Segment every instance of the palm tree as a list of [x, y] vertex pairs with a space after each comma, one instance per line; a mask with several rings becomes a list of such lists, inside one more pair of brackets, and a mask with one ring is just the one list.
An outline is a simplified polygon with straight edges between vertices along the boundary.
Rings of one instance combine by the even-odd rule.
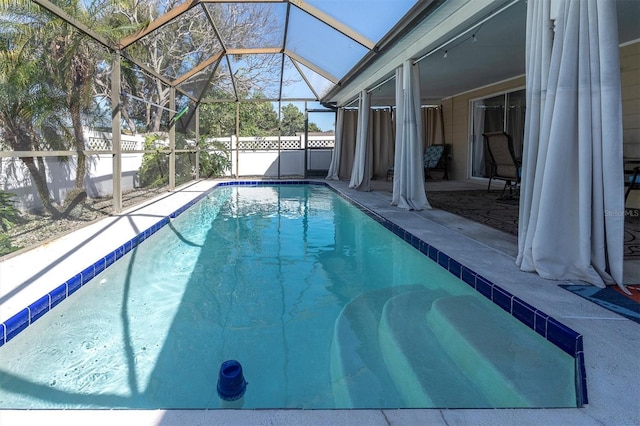
[[[89, 38], [64, 21], [40, 9], [28, 0], [0, 0], [0, 37], [8, 47], [0, 52], [0, 82], [12, 96], [5, 96], [0, 107], [0, 123], [7, 143], [15, 150], [38, 150], [46, 147], [58, 149], [73, 148], [77, 153], [75, 188], [83, 190], [86, 171], [85, 140], [83, 119], [95, 105], [93, 94], [98, 65], [105, 52], [97, 48]], [[53, 214], [55, 210], [51, 204], [44, 171], [42, 158], [21, 158], [31, 173], [45, 208]], [[93, 12], [92, 6], [78, 0], [70, 0], [62, 7], [68, 14], [83, 22], [88, 23], [103, 15]], [[102, 28], [96, 24], [93, 28]]]
[[[36, 24], [39, 18], [38, 14], [26, 4], [15, 4], [6, 1], [1, 4], [3, 11], [0, 23], [0, 37], [4, 48], [0, 52], [0, 134], [4, 143], [16, 151], [58, 149], [63, 136], [59, 129], [64, 129], [54, 112], [59, 109], [61, 100], [48, 90], [47, 85], [42, 83], [46, 77], [38, 60], [38, 49], [30, 44], [24, 33], [17, 31], [18, 25]], [[42, 157], [20, 157], [29, 171], [45, 209], [54, 216], [59, 213], [53, 205], [47, 185], [45, 165]], [[3, 10], [9, 6], [13, 7], [10, 11], [22, 13], [23, 21], [12, 19]]]

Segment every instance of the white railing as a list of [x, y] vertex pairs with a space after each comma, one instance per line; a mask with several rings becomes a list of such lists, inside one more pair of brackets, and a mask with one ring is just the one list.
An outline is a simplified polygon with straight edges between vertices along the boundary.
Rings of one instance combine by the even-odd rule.
[[[91, 132], [87, 132], [87, 140], [86, 145], [88, 150], [93, 151], [110, 151], [112, 148], [112, 137], [111, 133], [99, 132]], [[121, 140], [121, 151], [135, 151], [144, 149], [144, 137], [122, 134], [120, 138]]]
[[299, 150], [307, 148], [312, 149], [333, 149], [335, 142], [335, 137], [332, 135], [310, 136], [307, 143], [303, 135], [297, 136], [281, 136], [279, 139], [277, 136], [261, 137], [243, 137], [237, 138], [233, 135], [225, 138], [215, 138], [211, 139], [223, 144], [227, 150], [256, 151], [267, 150], [278, 150], [282, 151], [289, 150]]

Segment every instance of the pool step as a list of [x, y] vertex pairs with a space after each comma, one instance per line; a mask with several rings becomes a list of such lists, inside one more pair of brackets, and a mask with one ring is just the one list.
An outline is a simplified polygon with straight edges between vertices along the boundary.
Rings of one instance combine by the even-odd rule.
[[574, 364], [571, 357], [517, 321], [513, 321], [509, 314], [499, 309], [489, 301], [475, 296], [442, 297], [434, 302], [425, 319], [437, 340], [463, 373], [470, 378], [495, 407], [527, 407], [532, 406], [555, 407], [575, 407], [576, 401], [574, 382]]
[[425, 287], [418, 285], [408, 285], [375, 290], [358, 295], [345, 306], [335, 322], [334, 333], [331, 350], [331, 372], [334, 401], [337, 408], [397, 408], [403, 406], [402, 401], [388, 373], [378, 345], [378, 326], [385, 303], [392, 297], [396, 295], [417, 290]]
[[384, 306], [379, 326], [379, 343], [388, 371], [401, 395], [405, 407], [472, 408], [485, 407], [489, 405], [487, 398], [481, 392], [457, 366], [430, 330], [426, 318], [432, 304], [440, 298], [450, 295], [441, 291], [423, 290], [410, 292], [390, 298]]

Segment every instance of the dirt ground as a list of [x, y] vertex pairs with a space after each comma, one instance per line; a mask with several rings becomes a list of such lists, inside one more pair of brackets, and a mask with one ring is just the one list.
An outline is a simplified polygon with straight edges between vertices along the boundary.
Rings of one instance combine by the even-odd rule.
[[[112, 213], [113, 198], [86, 199], [75, 207], [67, 217], [54, 219], [52, 216], [43, 214], [21, 213], [19, 221], [6, 233], [10, 236], [11, 245], [16, 250], [1, 257], [15, 255], [16, 251], [23, 249], [28, 249], [83, 227], [97, 220], [107, 217]], [[167, 191], [167, 187], [159, 188], [144, 188], [136, 189], [123, 193], [123, 209], [132, 207]]]

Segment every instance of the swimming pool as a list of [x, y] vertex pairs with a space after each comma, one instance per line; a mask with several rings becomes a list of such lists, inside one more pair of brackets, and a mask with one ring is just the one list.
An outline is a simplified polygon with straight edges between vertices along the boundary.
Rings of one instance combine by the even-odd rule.
[[[289, 185], [247, 187], [227, 186], [219, 188], [189, 210], [181, 209], [141, 236], [150, 241], [138, 246], [131, 242], [96, 266], [98, 276], [74, 294], [74, 303], [63, 303], [0, 349], [3, 364], [0, 368], [0, 406], [13, 407], [215, 408], [221, 405], [215, 391], [218, 365], [228, 357], [242, 361], [249, 384], [244, 401], [245, 408], [422, 407], [576, 406], [575, 360], [518, 321], [498, 308], [480, 293], [488, 293], [498, 305], [505, 298], [526, 323], [529, 311], [533, 320], [552, 340], [562, 330], [541, 312], [534, 311], [429, 246], [380, 218], [373, 220], [322, 186]], [[560, 368], [552, 376], [570, 378], [560, 400], [548, 401], [549, 388], [534, 405], [535, 388], [506, 392], [512, 381], [481, 354], [487, 349], [472, 340], [478, 330], [463, 326], [483, 314], [487, 324], [508, 319], [507, 334], [528, 335], [522, 351], [505, 348], [510, 356], [531, 357], [547, 345], [556, 354], [539, 354], [557, 360]], [[453, 383], [433, 374], [453, 365], [468, 369]], [[442, 355], [445, 348], [454, 349], [447, 365], [434, 365], [441, 357], [422, 363], [421, 354]], [[498, 345], [504, 336], [494, 327], [488, 337], [494, 336]], [[452, 328], [462, 327], [462, 337], [451, 340]], [[41, 367], [45, 358], [60, 368]], [[129, 252], [112, 267], [102, 270], [125, 252]], [[534, 387], [525, 374], [521, 387]], [[479, 292], [456, 278], [454, 274], [473, 284]], [[524, 363], [516, 361], [511, 368], [519, 371]], [[153, 325], [140, 322], [152, 315]], [[450, 396], [439, 394], [448, 389], [456, 390]], [[424, 254], [434, 257], [437, 263], [426, 261]], [[455, 356], [479, 351], [475, 357]], [[197, 216], [205, 226], [195, 226]], [[74, 289], [78, 280], [68, 280]], [[384, 229], [391, 228], [401, 239]], [[402, 325], [409, 316], [409, 328]], [[29, 343], [37, 339], [38, 349]]]

